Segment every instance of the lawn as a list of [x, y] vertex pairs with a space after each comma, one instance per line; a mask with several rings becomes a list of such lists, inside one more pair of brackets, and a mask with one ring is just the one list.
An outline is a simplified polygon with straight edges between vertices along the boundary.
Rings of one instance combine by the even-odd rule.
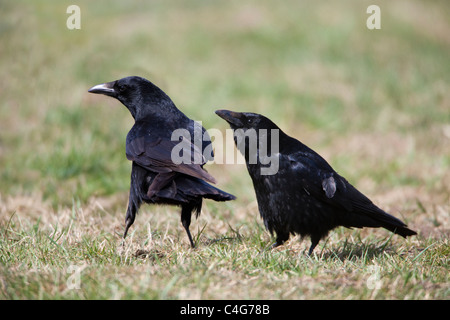
[[[366, 26], [368, 1], [245, 1], [107, 1], [76, 1], [81, 10], [81, 30], [71, 30], [66, 27], [68, 1], [3, 1], [0, 5], [0, 278], [0, 299], [450, 299], [450, 89], [450, 4], [446, 1], [376, 1], [381, 9], [381, 30], [369, 30]], [[131, 165], [125, 156], [125, 137], [134, 120], [118, 101], [86, 92], [91, 86], [130, 75], [140, 75], [160, 86], [189, 117], [201, 121], [205, 128], [227, 129], [227, 124], [213, 113], [218, 109], [258, 112], [268, 116], [284, 130], [324, 156], [335, 169], [382, 208], [405, 221], [418, 235], [405, 240], [384, 230], [337, 228], [321, 241], [312, 256], [306, 255], [310, 240], [293, 237], [284, 246], [269, 250], [274, 240], [264, 227], [258, 212], [254, 191], [245, 166], [238, 164], [208, 164], [207, 169], [217, 179], [219, 187], [239, 197], [236, 201], [224, 203], [205, 201], [201, 216], [190, 225], [197, 248], [192, 250], [180, 221], [179, 208], [143, 205], [126, 241], [122, 241]], [[224, 152], [219, 144], [215, 153]]]

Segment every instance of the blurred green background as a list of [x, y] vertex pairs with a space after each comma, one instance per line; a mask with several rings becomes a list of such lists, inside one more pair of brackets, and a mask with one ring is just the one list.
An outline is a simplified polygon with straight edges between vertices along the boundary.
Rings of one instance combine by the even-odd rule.
[[[264, 113], [288, 132], [323, 154], [340, 172], [354, 182], [365, 179], [369, 191], [385, 190], [399, 185], [426, 186], [426, 192], [441, 193], [448, 199], [449, 188], [450, 146], [450, 4], [446, 1], [376, 1], [381, 9], [381, 31], [366, 28], [367, 8], [372, 1], [245, 1], [76, 1], [81, 10], [81, 30], [68, 30], [66, 8], [74, 1], [2, 1], [0, 5], [0, 175], [0, 190], [2, 197], [20, 195], [39, 195], [55, 204], [71, 204], [74, 198], [84, 202], [94, 196], [106, 196], [119, 192], [127, 193], [130, 165], [124, 154], [125, 137], [133, 122], [126, 109], [115, 100], [88, 94], [87, 89], [96, 84], [131, 75], [138, 75], [149, 79], [162, 88], [189, 117], [202, 121], [206, 128], [227, 128], [226, 123], [213, 113], [220, 108]], [[244, 167], [211, 165], [211, 169], [228, 188], [252, 200], [253, 192]]]
[[[2, 0], [0, 8], [0, 297], [8, 299], [100, 299], [132, 298], [247, 299], [449, 299], [450, 170], [450, 1], [403, 0], [389, 1], [199, 1], [96, 1]], [[128, 240], [122, 243], [123, 220], [127, 202], [131, 163], [125, 158], [125, 137], [134, 122], [127, 109], [114, 99], [86, 92], [91, 86], [131, 75], [143, 76], [162, 88], [182, 111], [208, 128], [228, 129], [227, 124], [213, 112], [218, 109], [259, 112], [271, 118], [281, 128], [323, 155], [335, 169], [385, 210], [407, 222], [419, 235], [405, 240], [380, 229], [349, 230], [339, 227], [320, 243], [313, 258], [303, 254], [310, 242], [294, 239], [277, 250], [265, 250], [272, 241], [260, 218], [251, 181], [243, 165], [213, 164], [206, 167], [218, 180], [218, 187], [238, 196], [236, 201], [221, 203], [206, 200], [201, 215], [190, 227], [199, 248], [190, 250], [175, 207], [143, 206]], [[66, 8], [74, 3], [81, 7], [81, 30], [68, 30]], [[381, 7], [381, 30], [368, 30], [366, 8], [374, 3]], [[80, 290], [68, 290], [67, 281], [73, 276], [73, 265], [81, 268]], [[382, 288], [369, 288], [368, 281], [374, 277], [383, 282]]]

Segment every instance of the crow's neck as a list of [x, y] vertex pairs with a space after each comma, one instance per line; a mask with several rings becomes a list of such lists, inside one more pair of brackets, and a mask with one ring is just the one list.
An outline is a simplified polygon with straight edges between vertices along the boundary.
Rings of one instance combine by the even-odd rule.
[[[234, 137], [235, 143], [238, 149], [244, 157], [247, 163], [248, 164], [255, 161], [255, 158], [258, 162], [260, 156], [270, 156], [279, 153], [285, 144], [289, 142], [289, 137], [282, 130], [277, 127], [274, 127], [270, 129], [260, 130], [256, 130], [256, 141], [253, 135], [245, 135], [239, 139], [238, 139], [236, 135]], [[271, 131], [276, 129], [276, 132]]]
[[165, 99], [156, 101], [155, 100], [146, 98], [144, 101], [137, 101], [138, 106], [132, 105], [126, 106], [129, 110], [135, 121], [146, 121], [162, 123], [166, 123], [171, 126], [175, 126], [175, 128], [177, 124], [184, 124], [188, 120], [186, 116], [178, 109], [170, 99], [168, 100]]

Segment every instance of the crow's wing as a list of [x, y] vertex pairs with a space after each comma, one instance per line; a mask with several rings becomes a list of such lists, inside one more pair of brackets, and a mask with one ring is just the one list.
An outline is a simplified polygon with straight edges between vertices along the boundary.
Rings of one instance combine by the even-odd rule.
[[193, 142], [196, 146], [200, 145], [202, 149], [202, 153], [204, 156], [206, 161], [214, 161], [214, 154], [211, 139], [209, 134], [206, 130], [198, 121], [190, 120], [189, 124], [187, 127], [187, 129], [191, 135], [194, 140]]
[[216, 180], [201, 167], [206, 161], [202, 154], [200, 149], [183, 137], [180, 141], [174, 141], [151, 137], [150, 134], [127, 140], [126, 147], [126, 155], [128, 160], [133, 161], [139, 165], [151, 171], [161, 173], [176, 172], [199, 178], [216, 184]]
[[366, 210], [373, 205], [372, 201], [355, 188], [344, 178], [335, 172], [332, 168], [322, 157], [315, 153], [307, 152], [296, 152], [286, 156], [290, 163], [291, 169], [295, 171], [295, 176], [299, 178], [301, 185], [306, 192], [314, 197], [318, 200], [322, 201], [334, 206], [339, 207], [348, 211], [355, 211]]
[[[406, 226], [402, 221], [392, 216], [376, 206], [372, 201], [359, 191], [343, 177], [336, 173], [326, 161], [321, 156], [314, 152], [297, 152], [287, 156], [292, 167], [295, 171], [293, 174], [300, 178], [301, 185], [306, 192], [318, 200], [338, 208], [351, 212], [360, 217], [360, 219], [354, 221], [363, 221], [368, 222], [362, 217], [366, 217], [381, 222], [384, 227], [389, 229], [392, 225], [394, 230]], [[407, 232], [408, 236], [411, 233]]]

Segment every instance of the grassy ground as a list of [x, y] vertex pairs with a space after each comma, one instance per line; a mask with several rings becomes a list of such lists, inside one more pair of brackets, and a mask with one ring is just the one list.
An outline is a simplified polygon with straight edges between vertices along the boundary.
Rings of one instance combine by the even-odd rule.
[[[81, 30], [66, 29], [68, 1], [12, 1], [0, 3], [0, 297], [4, 299], [113, 299], [117, 298], [184, 299], [449, 299], [450, 169], [450, 5], [445, 1], [380, 1], [382, 30], [369, 31], [366, 27], [368, 1], [284, 2], [275, 6], [272, 1], [204, 1], [175, 2], [109, 1], [107, 6], [99, 2], [78, 1], [81, 8]], [[176, 208], [143, 206], [127, 241], [121, 242], [130, 168], [124, 154], [125, 135], [133, 123], [128, 111], [116, 101], [86, 93], [90, 86], [129, 75], [140, 75], [150, 79], [166, 91], [187, 115], [203, 122], [204, 127], [225, 129], [227, 124], [213, 113], [218, 108], [259, 112], [269, 116], [285, 130], [322, 154], [336, 169], [383, 208], [406, 221], [419, 235], [406, 240], [383, 230], [359, 230], [337, 229], [318, 245], [312, 258], [305, 255], [310, 240], [295, 238], [276, 250], [265, 250], [274, 241], [263, 228], [250, 180], [243, 165], [208, 165], [208, 170], [218, 179], [220, 187], [239, 196], [231, 203], [206, 202], [201, 217], [191, 225], [198, 249], [190, 249]]]

